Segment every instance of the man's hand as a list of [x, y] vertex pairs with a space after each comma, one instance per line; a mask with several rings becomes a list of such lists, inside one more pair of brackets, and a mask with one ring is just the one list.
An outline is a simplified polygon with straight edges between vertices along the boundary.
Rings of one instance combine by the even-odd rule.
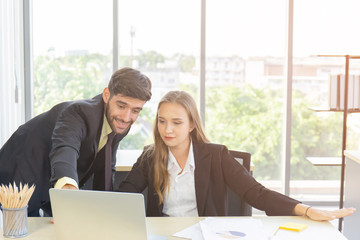
[[[71, 184], [66, 184], [60, 189], [68, 189], [77, 190], [79, 189], [75, 186]], [[50, 221], [52, 223], [54, 223], [54, 221], [52, 217]]]
[[79, 189], [75, 186], [71, 184], [66, 184], [61, 188], [64, 189], [70, 189], [77, 190]]

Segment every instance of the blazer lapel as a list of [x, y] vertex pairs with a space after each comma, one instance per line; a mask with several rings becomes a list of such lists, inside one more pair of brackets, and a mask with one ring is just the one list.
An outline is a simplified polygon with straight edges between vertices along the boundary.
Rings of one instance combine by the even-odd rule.
[[203, 215], [205, 204], [207, 198], [208, 188], [210, 181], [211, 159], [212, 156], [206, 147], [206, 144], [199, 144], [193, 140], [193, 146], [195, 166], [195, 185], [196, 197], [198, 212], [199, 216]]
[[86, 161], [90, 161], [87, 168], [82, 171], [84, 171], [83, 176], [79, 181], [80, 187], [86, 182], [93, 172], [93, 167], [98, 151], [98, 146], [101, 133], [103, 120], [104, 110], [104, 103], [102, 99], [102, 94], [100, 94], [87, 101], [86, 108], [82, 109], [82, 110], [86, 115], [89, 120], [88, 122], [89, 128], [88, 126], [89, 131], [87, 135], [87, 139], [86, 140], [88, 143], [84, 149], [80, 152], [80, 156], [83, 154], [87, 154]]

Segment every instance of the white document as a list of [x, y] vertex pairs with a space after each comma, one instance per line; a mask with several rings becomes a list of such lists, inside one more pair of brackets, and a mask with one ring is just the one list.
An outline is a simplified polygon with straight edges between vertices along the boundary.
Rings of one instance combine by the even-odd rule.
[[204, 240], [202, 233], [201, 228], [199, 223], [197, 223], [189, 227], [174, 234], [173, 235], [173, 236], [183, 238], [194, 240]]
[[258, 219], [250, 219], [228, 218], [213, 218], [209, 217], [190, 227], [176, 233], [173, 236], [185, 238], [195, 240], [224, 240], [229, 239], [252, 240], [269, 240], [269, 234], [264, 227], [262, 221]]
[[227, 239], [256, 240], [268, 240], [269, 236], [263, 225], [261, 220], [257, 219], [237, 219], [211, 218], [207, 218], [200, 222], [201, 229], [205, 240], [223, 240]]

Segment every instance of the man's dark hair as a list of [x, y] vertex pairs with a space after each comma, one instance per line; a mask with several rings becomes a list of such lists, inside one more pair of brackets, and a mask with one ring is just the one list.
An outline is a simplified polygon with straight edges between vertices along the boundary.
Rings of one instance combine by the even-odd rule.
[[150, 79], [139, 71], [128, 67], [125, 67], [114, 72], [109, 82], [108, 86], [109, 92], [110, 90], [111, 97], [120, 94], [127, 97], [130, 97], [146, 101], [149, 101], [151, 98], [151, 83]]

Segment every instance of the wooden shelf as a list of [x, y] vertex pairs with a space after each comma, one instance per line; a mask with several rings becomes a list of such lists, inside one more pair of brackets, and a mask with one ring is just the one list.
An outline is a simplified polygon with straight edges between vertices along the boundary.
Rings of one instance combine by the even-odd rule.
[[[322, 107], [309, 107], [309, 109], [314, 111], [317, 112], [344, 112], [344, 110], [342, 109], [333, 109]], [[360, 109], [348, 109], [347, 112], [350, 113], [355, 113], [360, 112]]]
[[342, 161], [341, 157], [307, 157], [306, 159], [312, 164], [315, 166], [341, 166], [342, 162]]
[[319, 57], [348, 57], [350, 59], [360, 59], [360, 55], [316, 55]]

